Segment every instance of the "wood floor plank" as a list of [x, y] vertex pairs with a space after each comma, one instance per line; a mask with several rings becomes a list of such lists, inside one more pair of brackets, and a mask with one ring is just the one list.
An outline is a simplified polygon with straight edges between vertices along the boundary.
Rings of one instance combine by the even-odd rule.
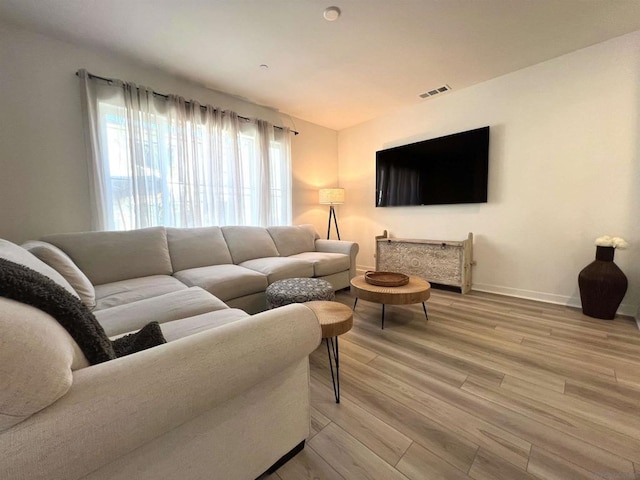
[[[640, 358], [632, 353], [627, 353], [615, 350], [613, 347], [602, 342], [598, 342], [587, 340], [580, 341], [575, 339], [560, 338], [552, 336], [545, 338], [535, 338], [525, 337], [522, 343], [524, 345], [539, 349], [541, 346], [548, 345], [547, 351], [551, 351], [555, 348], [561, 348], [565, 350], [582, 353], [582, 358], [586, 361], [590, 361], [591, 356], [597, 356], [602, 359], [602, 363], [615, 369], [620, 365], [630, 365], [634, 368], [640, 367]], [[607, 362], [609, 359], [612, 363]]]
[[598, 347], [599, 349], [604, 351], [615, 352], [617, 357], [619, 355], [630, 358], [633, 360], [637, 359], [637, 355], [640, 354], [640, 346], [631, 343], [615, 341], [611, 339], [608, 335], [604, 338], [582, 335], [576, 335], [560, 328], [553, 328], [552, 337], [562, 339], [578, 341], [583, 345], [591, 347]]
[[469, 472], [469, 476], [475, 480], [536, 480], [536, 477], [517, 467], [505, 461], [501, 458], [486, 451], [481, 448], [478, 453], [474, 462]]
[[450, 315], [443, 315], [440, 317], [436, 317], [432, 320], [432, 324], [448, 328], [454, 327], [464, 332], [468, 335], [476, 336], [481, 339], [485, 339], [489, 337], [509, 343], [521, 344], [525, 334], [514, 329], [510, 330], [506, 328], [498, 326], [479, 326], [475, 324], [480, 319], [475, 316], [473, 324], [466, 320], [460, 320]]
[[[624, 359], [611, 353], [610, 349], [604, 351], [576, 342], [568, 342], [564, 340], [551, 337], [545, 338], [538, 338], [524, 337], [522, 345], [537, 349], [542, 354], [546, 354], [561, 351], [564, 356], [571, 357], [586, 362], [603, 365], [613, 369], [617, 374], [618, 370], [623, 369], [630, 366], [637, 369], [640, 365], [636, 365], [636, 362]], [[590, 379], [593, 377], [585, 377]]]
[[369, 413], [347, 398], [341, 398], [341, 403], [337, 404], [334, 397], [333, 390], [313, 382], [311, 390], [315, 406], [323, 412], [333, 422], [345, 430], [388, 463], [394, 465], [399, 461], [413, 441], [408, 437]]
[[453, 314], [445, 310], [437, 310], [431, 314], [431, 322], [437, 324], [442, 323], [446, 325], [453, 325], [466, 330], [472, 332], [482, 335], [496, 336], [502, 340], [514, 343], [521, 343], [524, 335], [520, 332], [499, 331], [500, 325], [496, 320], [495, 316], [480, 316], [469, 312]]
[[322, 430], [325, 426], [329, 424], [331, 420], [325, 416], [313, 405], [312, 405], [310, 409], [311, 422], [311, 431], [310, 438]]
[[316, 453], [309, 444], [302, 451], [289, 461], [276, 472], [281, 480], [344, 480], [344, 477], [334, 470], [329, 463]]
[[407, 480], [407, 477], [376, 455], [353, 437], [332, 422], [309, 442], [310, 447], [316, 452], [340, 474], [346, 480], [357, 480], [361, 479], [372, 480]]
[[339, 351], [348, 355], [362, 362], [363, 363], [367, 363], [377, 357], [379, 353], [368, 349], [358, 344], [349, 341], [349, 336], [343, 336], [339, 340]]
[[608, 383], [594, 381], [588, 382], [567, 379], [565, 386], [565, 395], [570, 396], [597, 403], [599, 405], [625, 412], [640, 418], [640, 393], [636, 390], [620, 385], [616, 382]]
[[627, 334], [623, 334], [607, 332], [607, 338], [613, 343], [619, 343], [617, 342], [633, 345], [640, 349], [640, 338], [631, 336]]
[[631, 367], [621, 366], [616, 367], [616, 377], [618, 382], [635, 389], [640, 389], [640, 369]]
[[471, 478], [464, 472], [454, 467], [417, 443], [414, 442], [409, 448], [397, 465], [396, 468], [411, 480], [468, 480]]
[[603, 479], [603, 477], [566, 461], [560, 457], [544, 449], [534, 445], [532, 449], [527, 470], [530, 473], [543, 480], [592, 480]]
[[[522, 325], [531, 327], [526, 331], [526, 335], [541, 336], [549, 336], [549, 333], [553, 334], [554, 331], [563, 331], [568, 335], [593, 337], [605, 339], [610, 331], [606, 329], [596, 328], [592, 325], [587, 324], [581, 319], [574, 319], [545, 314], [539, 315], [535, 315], [511, 312], [507, 315], [501, 315], [501, 326], [506, 327], [510, 325]], [[543, 327], [541, 333], [537, 331], [537, 327]]]

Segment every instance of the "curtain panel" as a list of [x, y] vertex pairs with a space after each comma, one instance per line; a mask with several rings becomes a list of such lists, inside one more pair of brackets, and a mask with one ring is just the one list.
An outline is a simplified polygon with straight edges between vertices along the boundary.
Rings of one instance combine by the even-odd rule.
[[242, 121], [235, 112], [225, 111], [174, 95], [157, 95], [149, 88], [116, 80], [108, 82], [93, 78], [83, 69], [78, 72], [80, 78], [89, 174], [92, 227], [96, 230], [123, 230], [155, 226], [193, 227], [215, 225], [251, 225], [262, 226], [291, 224], [291, 189], [290, 129], [276, 129], [268, 122], [261, 120]]

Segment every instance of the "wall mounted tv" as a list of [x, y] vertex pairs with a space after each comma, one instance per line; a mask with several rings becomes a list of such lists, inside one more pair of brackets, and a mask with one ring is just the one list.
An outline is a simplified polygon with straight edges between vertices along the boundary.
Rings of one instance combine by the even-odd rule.
[[486, 203], [488, 188], [488, 168], [489, 126], [472, 130], [392, 148], [376, 152], [376, 207], [478, 203]]

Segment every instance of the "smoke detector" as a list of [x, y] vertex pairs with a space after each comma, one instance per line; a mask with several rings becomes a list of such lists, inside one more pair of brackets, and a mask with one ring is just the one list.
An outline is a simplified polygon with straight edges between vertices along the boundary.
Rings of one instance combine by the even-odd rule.
[[323, 17], [328, 21], [332, 22], [338, 19], [341, 13], [340, 9], [338, 7], [334, 6], [329, 6], [331, 7], [326, 8], [323, 13]]
[[442, 86], [435, 89], [430, 90], [427, 92], [420, 94], [419, 97], [423, 98], [427, 98], [433, 96], [449, 91], [451, 88], [450, 86], [446, 84]]

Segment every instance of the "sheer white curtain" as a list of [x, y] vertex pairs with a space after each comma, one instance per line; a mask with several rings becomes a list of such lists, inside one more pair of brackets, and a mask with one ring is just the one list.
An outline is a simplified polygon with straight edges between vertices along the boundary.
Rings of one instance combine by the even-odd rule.
[[118, 81], [107, 82], [93, 78], [82, 69], [80, 75], [89, 163], [93, 228], [97, 230], [120, 230], [160, 225], [181, 227], [216, 225], [286, 225], [291, 223], [291, 183], [290, 132], [288, 128], [276, 129], [270, 123], [260, 120], [241, 120], [236, 113], [217, 109], [173, 95], [166, 97], [155, 94], [148, 88]]

